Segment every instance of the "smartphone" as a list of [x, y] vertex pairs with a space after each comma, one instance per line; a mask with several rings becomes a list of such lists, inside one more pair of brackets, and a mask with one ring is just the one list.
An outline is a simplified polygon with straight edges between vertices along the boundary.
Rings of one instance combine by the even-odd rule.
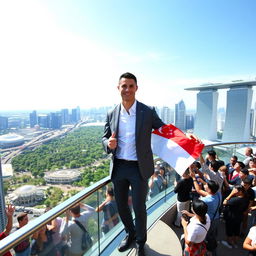
[[184, 213], [182, 213], [182, 218], [183, 218], [188, 222], [190, 219], [190, 217]]

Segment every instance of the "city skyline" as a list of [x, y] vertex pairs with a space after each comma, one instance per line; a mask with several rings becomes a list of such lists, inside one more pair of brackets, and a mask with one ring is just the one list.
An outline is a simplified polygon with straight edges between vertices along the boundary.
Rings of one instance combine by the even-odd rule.
[[[0, 22], [5, 25], [0, 27], [2, 40], [0, 40], [1, 95], [0, 110], [27, 109], [60, 109], [80, 105], [82, 109], [91, 107], [112, 105], [118, 103], [120, 98], [116, 87], [120, 74], [129, 71], [137, 75], [139, 88], [137, 98], [149, 105], [168, 105], [169, 102], [176, 103], [182, 98], [187, 104], [188, 110], [196, 107], [196, 94], [192, 92], [184, 92], [184, 88], [198, 85], [209, 82], [228, 82], [239, 79], [254, 80], [256, 76], [255, 69], [256, 54], [254, 48], [256, 43], [254, 10], [256, 9], [256, 1], [250, 0], [245, 2], [239, 1], [183, 1], [140, 2], [130, 1], [128, 6], [125, 2], [107, 1], [36, 1], [28, 0], [26, 1], [1, 1], [0, 6]], [[220, 106], [225, 106], [225, 97], [220, 97]]]

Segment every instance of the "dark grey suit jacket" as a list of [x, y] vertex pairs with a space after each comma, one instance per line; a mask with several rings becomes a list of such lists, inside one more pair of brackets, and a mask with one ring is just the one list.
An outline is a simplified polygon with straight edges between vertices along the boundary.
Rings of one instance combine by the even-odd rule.
[[[153, 156], [151, 148], [151, 135], [152, 129], [156, 129], [160, 128], [164, 124], [157, 114], [154, 108], [146, 105], [137, 101], [136, 110], [136, 123], [135, 127], [136, 145], [136, 149], [139, 167], [140, 173], [143, 179], [148, 179], [152, 175], [154, 171], [154, 167]], [[110, 150], [107, 146], [108, 140], [114, 131], [116, 134], [116, 138], [118, 138], [119, 112], [120, 114], [121, 105], [119, 104], [111, 111], [107, 115], [105, 127], [103, 136], [102, 140], [104, 149], [108, 154], [112, 152], [112, 159], [110, 167], [110, 175], [112, 178], [113, 164], [113, 160], [115, 156], [116, 150]]]

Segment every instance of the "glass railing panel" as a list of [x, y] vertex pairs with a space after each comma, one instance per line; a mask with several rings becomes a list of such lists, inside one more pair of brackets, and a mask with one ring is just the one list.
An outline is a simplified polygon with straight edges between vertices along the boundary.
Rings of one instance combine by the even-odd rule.
[[215, 151], [216, 151], [218, 158], [224, 161], [226, 165], [228, 163], [229, 163], [230, 158], [232, 155], [236, 155], [237, 156], [239, 161], [243, 161], [246, 157], [244, 154], [247, 147], [251, 147], [256, 154], [256, 144], [254, 143], [245, 143], [233, 144], [229, 143], [231, 144], [226, 144], [210, 146], [206, 146], [203, 151], [203, 155], [206, 156], [208, 150], [212, 149]]
[[[17, 244], [14, 243], [16, 239], [12, 238], [11, 242], [16, 245], [21, 243], [21, 241], [28, 238], [30, 242], [30, 250], [32, 251], [32, 255], [40, 254], [41, 255], [64, 255], [66, 250], [73, 250], [72, 244], [80, 242], [74, 242], [73, 237], [76, 231], [79, 233], [79, 227], [74, 223], [72, 219], [77, 213], [70, 209], [79, 203], [81, 216], [88, 216], [80, 219], [82, 220], [86, 219], [85, 224], [86, 229], [90, 235], [92, 243], [88, 249], [84, 251], [84, 255], [99, 255], [119, 233], [123, 230], [123, 226], [117, 213], [116, 218], [107, 228], [103, 225], [106, 219], [106, 215], [103, 210], [99, 210], [99, 206], [106, 200], [106, 191], [112, 187], [112, 183], [108, 183], [107, 185], [100, 186], [99, 189], [93, 189], [97, 184], [94, 185], [76, 194], [45, 213], [46, 205], [42, 206], [41, 208], [25, 207], [17, 207], [14, 218], [14, 221], [17, 225], [17, 216], [24, 211], [28, 213], [28, 224], [23, 227], [6, 238], [7, 240], [13, 236], [21, 237], [21, 233], [24, 239], [17, 240]], [[148, 197], [147, 208], [151, 207], [153, 205], [158, 201], [165, 197], [167, 192], [172, 190], [175, 177], [175, 173], [173, 169], [169, 167], [166, 163], [160, 163], [167, 168], [164, 176], [167, 182], [163, 190], [159, 192], [159, 194], [152, 198]], [[81, 251], [76, 244], [74, 252], [80, 253]], [[92, 192], [84, 199], [87, 190]], [[132, 200], [129, 196], [129, 201], [132, 211]], [[56, 193], [56, 191], [51, 191], [51, 193]], [[0, 244], [0, 253], [2, 248]], [[11, 252], [15, 253], [12, 248]], [[27, 238], [25, 234], [29, 234]], [[5, 241], [6, 240], [2, 240], [1, 243]]]
[[[44, 244], [40, 239], [46, 239], [47, 235], [45, 235], [45, 227], [50, 226], [50, 222], [58, 221], [62, 223], [60, 228], [62, 236], [60, 249], [71, 247], [71, 234], [66, 235], [63, 229], [63, 224], [65, 227], [66, 211], [70, 212], [70, 208], [79, 203], [86, 206], [81, 206], [81, 216], [89, 209], [92, 210], [85, 224], [87, 230], [90, 235], [92, 242], [89, 249], [83, 253], [86, 255], [99, 255], [123, 229], [123, 226], [118, 216], [107, 228], [104, 225], [106, 217], [105, 211], [97, 209], [106, 200], [106, 191], [113, 186], [106, 177], [105, 182], [101, 180], [100, 184], [97, 188], [97, 183], [76, 194], [46, 213], [42, 214], [45, 210], [46, 206], [32, 210], [30, 207], [17, 207], [14, 218], [14, 221], [17, 225], [17, 216], [20, 212], [25, 210], [29, 211], [28, 215], [29, 219], [29, 223], [23, 228], [10, 235], [10, 237], [17, 232], [17, 237], [19, 237], [21, 233], [24, 238], [28, 234], [30, 238], [30, 244], [34, 249], [36, 245], [33, 245], [36, 243], [43, 248]], [[166, 181], [166, 183], [163, 189], [154, 195], [150, 194], [150, 188], [146, 203], [149, 214], [155, 207], [151, 206], [157, 205], [170, 195], [175, 185], [176, 173], [171, 167], [160, 159], [157, 160], [160, 167], [165, 166], [165, 171], [163, 176]], [[228, 163], [231, 155], [236, 154], [242, 160], [243, 151], [247, 146], [255, 148], [255, 144], [243, 144], [235, 145], [237, 144], [206, 146], [203, 153], [205, 154], [210, 148], [215, 150], [220, 159], [221, 159]], [[1, 253], [1, 245], [8, 237], [1, 241], [0, 248], [0, 255]], [[36, 235], [40, 237], [39, 242], [35, 240]], [[59, 255], [63, 254], [57, 247]], [[68, 222], [72, 224], [71, 216]], [[30, 224], [34, 228], [27, 228]], [[48, 245], [47, 250], [51, 249], [50, 245]], [[51, 235], [56, 236], [56, 232]], [[54, 193], [54, 191], [50, 191], [50, 193]], [[22, 242], [17, 240], [17, 243]], [[43, 254], [46, 249], [43, 249]], [[89, 193], [85, 195], [88, 191]]]
[[95, 210], [98, 212], [99, 228], [98, 230], [99, 234], [99, 252], [102, 252], [113, 240], [119, 233], [123, 228], [118, 212], [113, 190], [113, 185], [114, 184], [110, 183], [108, 185], [104, 186], [100, 189], [98, 191], [99, 204], [97, 209]]
[[[44, 224], [38, 224], [42, 227], [38, 228], [36, 224], [40, 218], [34, 219], [32, 218], [38, 213], [23, 211], [19, 212], [18, 216], [23, 216], [28, 219], [28, 224], [18, 230], [21, 231], [34, 223], [34, 230], [31, 231], [31, 235], [11, 249], [12, 253], [25, 251], [26, 250], [30, 250], [30, 255], [49, 255], [56, 256], [67, 255], [68, 252], [76, 253], [80, 253], [84, 252], [84, 255], [92, 255], [92, 253], [96, 251], [96, 255], [98, 255], [98, 242], [99, 240], [98, 233], [99, 226], [97, 214], [95, 210], [98, 201], [97, 196], [97, 191], [85, 199], [81, 201], [74, 206], [68, 209], [63, 213], [58, 215], [50, 221]], [[88, 242], [88, 248], [82, 248], [82, 245], [81, 241], [83, 232], [77, 224], [73, 221], [74, 217], [86, 228], [90, 238], [90, 243]], [[14, 233], [10, 235], [16, 235], [16, 228], [13, 228]], [[19, 223], [15, 221], [17, 225]]]
[[[97, 188], [107, 183], [109, 179], [106, 178], [101, 181], [82, 191], [58, 205], [52, 209], [43, 209], [37, 210], [27, 207], [17, 208], [13, 216], [14, 226], [18, 226], [17, 218], [20, 218], [21, 215], [27, 219], [27, 223], [19, 222], [27, 225], [25, 225], [19, 229], [13, 228], [13, 232], [3, 240], [1, 240], [0, 247], [0, 255], [2, 255], [2, 249], [7, 246], [14, 255], [15, 251], [21, 251], [27, 248], [28, 246], [31, 251], [31, 255], [64, 255], [66, 251], [70, 250], [75, 253], [79, 253], [84, 252], [84, 255], [99, 255], [100, 249], [100, 243], [101, 235], [100, 231], [101, 223], [99, 218], [99, 214], [95, 211], [99, 205], [101, 193]], [[83, 233], [79, 226], [73, 221], [74, 217], [81, 222], [86, 229], [91, 239], [91, 242], [86, 249], [82, 250], [81, 243], [82, 235]]]

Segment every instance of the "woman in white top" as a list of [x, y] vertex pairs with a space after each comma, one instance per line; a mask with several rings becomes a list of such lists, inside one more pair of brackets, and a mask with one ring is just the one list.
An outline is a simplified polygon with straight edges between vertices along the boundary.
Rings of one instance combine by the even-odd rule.
[[247, 236], [244, 241], [243, 246], [243, 248], [249, 251], [249, 254], [247, 255], [256, 255], [256, 226], [252, 226], [254, 227], [251, 227], [249, 232]]
[[[210, 219], [207, 213], [208, 208], [206, 203], [201, 200], [197, 199], [193, 201], [192, 206], [192, 213], [186, 212], [188, 211], [183, 211], [182, 224], [184, 231], [185, 243], [184, 256], [204, 256], [206, 252], [206, 246], [204, 242], [204, 240], [210, 227]], [[191, 217], [190, 221], [186, 220], [186, 216]]]

